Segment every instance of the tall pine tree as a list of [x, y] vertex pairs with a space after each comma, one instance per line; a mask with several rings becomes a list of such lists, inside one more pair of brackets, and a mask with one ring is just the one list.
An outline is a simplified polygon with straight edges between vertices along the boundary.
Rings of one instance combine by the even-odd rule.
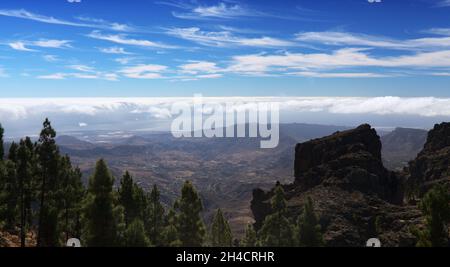
[[58, 246], [60, 233], [58, 229], [58, 223], [59, 209], [57, 195], [60, 185], [58, 177], [58, 171], [59, 151], [55, 141], [56, 133], [52, 127], [50, 122], [47, 118], [43, 124], [43, 128], [40, 134], [39, 141], [37, 147], [38, 156], [40, 165], [40, 191], [39, 216], [37, 242], [37, 246], [50, 247]]
[[0, 218], [3, 218], [4, 229], [8, 231], [14, 231], [17, 224], [18, 209], [19, 197], [19, 187], [16, 169], [16, 165], [13, 161], [7, 160], [4, 165], [4, 173], [2, 189], [0, 193]]
[[148, 201], [146, 209], [145, 222], [146, 228], [149, 238], [153, 245], [158, 246], [163, 246], [164, 244], [163, 235], [163, 231], [165, 226], [165, 222], [164, 217], [165, 211], [163, 206], [160, 201], [160, 193], [156, 185], [154, 185], [148, 197]]
[[85, 195], [85, 189], [82, 182], [82, 174], [79, 168], [73, 168], [71, 162], [70, 157], [66, 155], [60, 159], [59, 170], [59, 178], [62, 185], [60, 191], [61, 216], [60, 223], [66, 238], [66, 240], [73, 237], [80, 238], [81, 232], [81, 214], [82, 202]]
[[119, 194], [119, 200], [121, 204], [124, 208], [124, 213], [125, 225], [128, 226], [132, 221], [138, 217], [138, 211], [137, 203], [135, 197], [135, 185], [132, 177], [127, 170], [120, 181]]
[[33, 184], [34, 158], [33, 151], [28, 144], [32, 141], [27, 137], [27, 139], [21, 139], [19, 147], [17, 153], [17, 172], [18, 182], [20, 218], [20, 234], [21, 246], [25, 248], [26, 234], [30, 228], [31, 216], [31, 203], [33, 199], [33, 191], [32, 184]]
[[181, 192], [181, 198], [177, 201], [175, 206], [178, 211], [177, 226], [178, 234], [180, 242], [183, 247], [201, 247], [203, 244], [205, 236], [205, 227], [201, 215], [203, 208], [200, 197], [191, 182], [186, 181], [183, 186]]
[[85, 225], [84, 240], [89, 247], [113, 247], [119, 245], [117, 229], [117, 221], [115, 217], [114, 207], [113, 186], [114, 180], [103, 158], [97, 162], [93, 176], [89, 179], [88, 198], [86, 204], [84, 217], [85, 219]]
[[211, 228], [211, 243], [213, 247], [231, 247], [233, 242], [231, 230], [227, 220], [225, 218], [221, 210], [222, 209], [218, 209], [212, 223]]

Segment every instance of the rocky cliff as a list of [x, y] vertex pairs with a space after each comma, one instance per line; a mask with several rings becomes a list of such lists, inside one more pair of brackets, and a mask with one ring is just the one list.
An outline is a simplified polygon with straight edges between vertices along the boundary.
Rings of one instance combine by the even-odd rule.
[[450, 123], [442, 123], [435, 126], [429, 133], [423, 150], [418, 155], [416, 159], [410, 162], [408, 170], [409, 174], [408, 185], [413, 186], [414, 190], [418, 191], [419, 196], [426, 192], [433, 184], [444, 184], [450, 186]]
[[[422, 220], [420, 212], [415, 205], [403, 204], [403, 188], [409, 173], [395, 173], [387, 170], [383, 165], [381, 158], [381, 144], [380, 139], [375, 130], [368, 125], [362, 125], [355, 129], [336, 133], [328, 137], [317, 139], [297, 145], [295, 151], [295, 180], [292, 184], [284, 185], [290, 217], [295, 218], [301, 212], [303, 204], [308, 196], [313, 199], [315, 208], [320, 216], [320, 223], [324, 232], [324, 238], [328, 246], [363, 246], [368, 238], [379, 237], [384, 246], [413, 246], [416, 242], [415, 238], [410, 232], [410, 226], [421, 224]], [[269, 203], [274, 191], [265, 192], [259, 189], [254, 189], [251, 206], [256, 222], [254, 227], [259, 228], [267, 214], [271, 213]], [[439, 144], [433, 144], [426, 147], [433, 151], [439, 148], [445, 147], [448, 141], [440, 141]], [[447, 131], [439, 129], [435, 130], [449, 136]], [[432, 132], [430, 136], [440, 135]]]

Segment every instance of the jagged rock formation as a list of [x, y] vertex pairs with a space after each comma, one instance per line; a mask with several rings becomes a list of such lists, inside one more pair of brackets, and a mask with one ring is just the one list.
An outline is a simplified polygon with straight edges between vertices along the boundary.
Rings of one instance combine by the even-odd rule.
[[[403, 185], [406, 178], [405, 174], [398, 174], [387, 170], [382, 164], [380, 139], [375, 130], [368, 125], [362, 125], [356, 129], [336, 133], [330, 136], [296, 145], [295, 168], [295, 183], [283, 186], [285, 191], [288, 205], [289, 214], [290, 218], [296, 218], [302, 210], [302, 206], [308, 196], [312, 198], [316, 209], [320, 216], [320, 222], [324, 231], [324, 238], [328, 246], [363, 246], [368, 238], [379, 237], [384, 246], [414, 246], [416, 241], [414, 236], [410, 232], [410, 225], [419, 225], [422, 221], [421, 214], [415, 205], [403, 205]], [[266, 216], [271, 212], [269, 203], [274, 191], [265, 192], [259, 189], [254, 189], [251, 207], [256, 221], [255, 226], [258, 230]]]
[[409, 163], [409, 172], [410, 176], [408, 180], [408, 185], [412, 186], [421, 196], [424, 193], [432, 186], [437, 183], [447, 185], [450, 187], [450, 123], [443, 123], [437, 125], [429, 132], [427, 140], [423, 150], [419, 154], [416, 159]]
[[395, 174], [384, 168], [381, 157], [381, 141], [375, 130], [368, 125], [362, 125], [355, 129], [342, 132], [338, 132], [330, 136], [304, 143], [296, 145], [295, 166], [295, 184], [304, 190], [307, 190], [317, 185], [323, 184], [329, 186], [333, 185], [350, 191], [357, 190], [364, 193], [377, 195], [380, 198], [392, 203], [401, 203], [403, 197], [400, 186], [399, 179]]

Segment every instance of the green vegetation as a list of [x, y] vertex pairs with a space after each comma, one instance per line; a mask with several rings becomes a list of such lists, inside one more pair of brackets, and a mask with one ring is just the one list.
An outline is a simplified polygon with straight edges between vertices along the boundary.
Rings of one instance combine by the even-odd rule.
[[231, 231], [230, 227], [223, 214], [221, 210], [222, 209], [218, 209], [213, 221], [211, 228], [211, 245], [214, 247], [231, 247], [232, 245], [233, 240]]
[[218, 209], [208, 229], [205, 225], [202, 214], [203, 208], [201, 197], [191, 182], [187, 181], [183, 185], [179, 199], [175, 201], [172, 207], [165, 207], [161, 202], [159, 189], [155, 184], [147, 194], [134, 180], [131, 173], [126, 170], [115, 188], [115, 180], [103, 158], [98, 160], [93, 174], [84, 185], [81, 170], [72, 165], [70, 156], [61, 154], [55, 140], [56, 132], [52, 127], [50, 121], [46, 119], [37, 142], [33, 143], [27, 136], [18, 143], [11, 143], [5, 159], [3, 136], [3, 129], [0, 125], [0, 230], [19, 234], [21, 246], [36, 246], [47, 247], [64, 246], [67, 239], [76, 237], [81, 240], [83, 246], [100, 247], [123, 246], [131, 247], [172, 246], [196, 247], [205, 246], [227, 247], [240, 245], [245, 247], [266, 246], [322, 246], [323, 242], [317, 216], [314, 212], [312, 200], [308, 198], [303, 211], [296, 223], [289, 219], [283, 188], [278, 183], [271, 201], [272, 212], [267, 216], [261, 229], [257, 231], [249, 224], [241, 241], [234, 240], [229, 224], [222, 210]]
[[437, 185], [427, 192], [419, 204], [421, 210], [425, 217], [425, 229], [422, 230], [414, 229], [413, 232], [418, 239], [417, 247], [447, 247], [449, 243], [449, 237], [448, 228], [450, 221], [450, 195], [446, 187], [439, 185]]

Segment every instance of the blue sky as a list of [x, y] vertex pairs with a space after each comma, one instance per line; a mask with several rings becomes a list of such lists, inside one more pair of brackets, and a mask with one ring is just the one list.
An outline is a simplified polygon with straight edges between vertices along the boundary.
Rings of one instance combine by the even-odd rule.
[[283, 0], [233, 1], [192, 1], [162, 0], [158, 1], [82, 0], [1, 0], [0, 8], [0, 97], [130, 96], [191, 96], [197, 92], [207, 96], [421, 96], [450, 97], [450, 0], [413, 0], [409, 1], [383, 0], [379, 3], [371, 3], [367, 0], [317, 1]]

